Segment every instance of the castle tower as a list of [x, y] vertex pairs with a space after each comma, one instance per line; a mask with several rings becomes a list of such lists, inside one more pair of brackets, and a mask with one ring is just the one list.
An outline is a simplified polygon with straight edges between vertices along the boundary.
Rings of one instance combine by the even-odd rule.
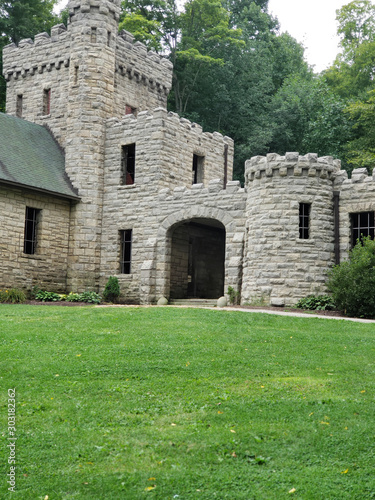
[[326, 271], [335, 264], [334, 249], [334, 235], [333, 182], [340, 167], [340, 161], [327, 157], [318, 158], [316, 154], [301, 156], [297, 153], [288, 153], [282, 157], [276, 154], [270, 154], [265, 157], [255, 157], [247, 161], [245, 174], [248, 199], [246, 213], [247, 224], [242, 297], [242, 302], [263, 303], [278, 306], [293, 305], [301, 298], [311, 294], [325, 294]]
[[78, 190], [82, 201], [72, 210], [67, 287], [72, 290], [97, 289], [99, 274], [103, 187], [104, 146], [105, 136], [105, 121], [113, 114], [115, 66], [115, 48], [120, 8], [120, 0], [71, 0], [68, 5], [69, 11], [69, 20], [68, 29], [71, 39], [69, 74], [69, 95], [67, 105], [66, 146], [66, 170], [72, 182]]

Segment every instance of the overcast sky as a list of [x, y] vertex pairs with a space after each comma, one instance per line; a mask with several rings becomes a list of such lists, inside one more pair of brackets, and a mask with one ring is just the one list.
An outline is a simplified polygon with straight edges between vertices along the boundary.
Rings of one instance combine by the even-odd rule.
[[[278, 18], [281, 26], [281, 31], [286, 31], [305, 46], [305, 57], [310, 65], [313, 65], [315, 72], [319, 72], [331, 65], [339, 51], [337, 33], [336, 10], [349, 3], [351, 0], [315, 0], [311, 1], [301, 0], [269, 0], [269, 12]], [[60, 0], [59, 8], [65, 7], [67, 0]]]

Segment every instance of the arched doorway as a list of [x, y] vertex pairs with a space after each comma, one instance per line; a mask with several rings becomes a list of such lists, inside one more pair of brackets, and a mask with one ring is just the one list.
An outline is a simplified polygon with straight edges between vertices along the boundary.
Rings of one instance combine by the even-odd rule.
[[180, 222], [170, 229], [171, 247], [170, 274], [170, 299], [193, 298], [218, 298], [224, 294], [225, 267], [225, 242], [226, 236], [225, 229], [222, 223], [214, 219], [202, 218], [194, 218]]

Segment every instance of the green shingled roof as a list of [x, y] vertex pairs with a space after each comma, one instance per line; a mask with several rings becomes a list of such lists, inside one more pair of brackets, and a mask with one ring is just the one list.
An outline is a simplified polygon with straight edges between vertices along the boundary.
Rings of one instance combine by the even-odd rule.
[[0, 112], [0, 183], [18, 185], [70, 198], [78, 198], [77, 193], [65, 172], [65, 161], [63, 152], [47, 128]]

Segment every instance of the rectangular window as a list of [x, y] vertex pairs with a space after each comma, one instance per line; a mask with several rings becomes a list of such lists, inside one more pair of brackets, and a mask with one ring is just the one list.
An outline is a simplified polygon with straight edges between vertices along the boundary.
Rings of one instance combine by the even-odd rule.
[[121, 167], [122, 171], [122, 185], [130, 185], [134, 184], [135, 180], [135, 144], [131, 144], [123, 146], [122, 147]]
[[91, 34], [90, 39], [91, 43], [96, 43], [97, 41], [97, 28], [95, 27], [91, 27]]
[[124, 274], [131, 274], [131, 262], [132, 240], [132, 229], [127, 229], [129, 230], [124, 230], [120, 231], [121, 243], [120, 273]]
[[35, 254], [37, 245], [37, 226], [39, 221], [40, 215], [40, 210], [30, 207], [26, 207], [25, 221], [24, 236], [24, 253], [29, 255]]
[[44, 115], [48, 115], [50, 114], [51, 96], [51, 89], [45, 89], [43, 93], [43, 113]]
[[203, 183], [204, 165], [204, 156], [200, 156], [194, 153], [193, 157], [192, 178], [192, 184]]
[[107, 36], [107, 46], [110, 47], [111, 43], [111, 36], [112, 36], [110, 31], [108, 31]]
[[302, 239], [309, 239], [309, 229], [310, 215], [310, 211], [311, 205], [307, 203], [300, 203], [299, 206], [299, 238]]
[[359, 213], [354, 213], [350, 214], [351, 222], [352, 236], [352, 240], [351, 242], [353, 247], [355, 246], [358, 240], [362, 240], [363, 237], [369, 236], [374, 240], [374, 230], [375, 226], [374, 221], [374, 212], [363, 212]]
[[16, 116], [21, 118], [22, 117], [23, 109], [23, 95], [19, 94], [18, 96], [17, 94], [16, 105]]

